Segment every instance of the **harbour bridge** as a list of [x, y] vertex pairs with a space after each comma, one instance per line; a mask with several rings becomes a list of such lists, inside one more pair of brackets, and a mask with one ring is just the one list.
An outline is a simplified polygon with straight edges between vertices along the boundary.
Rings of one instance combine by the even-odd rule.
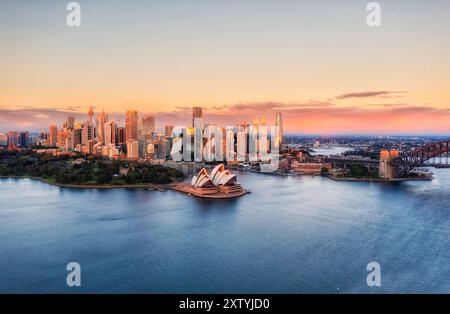
[[449, 154], [450, 140], [445, 141], [441, 141], [429, 143], [422, 146], [414, 149], [410, 151], [404, 152], [398, 157], [391, 161], [391, 165], [396, 168], [396, 176], [400, 177], [405, 175], [413, 169], [417, 167], [429, 166], [450, 168], [449, 158]]
[[[432, 166], [438, 168], [450, 168], [449, 154], [450, 140], [446, 140], [444, 141], [439, 141], [425, 144], [425, 145], [402, 152], [391, 159], [387, 161], [387, 165], [393, 168], [392, 174], [396, 177], [403, 177], [405, 176], [416, 167]], [[324, 159], [324, 161], [330, 163], [343, 166], [357, 164], [362, 164], [368, 167], [380, 167], [380, 160], [370, 159], [361, 159], [350, 157], [345, 157], [331, 156]]]

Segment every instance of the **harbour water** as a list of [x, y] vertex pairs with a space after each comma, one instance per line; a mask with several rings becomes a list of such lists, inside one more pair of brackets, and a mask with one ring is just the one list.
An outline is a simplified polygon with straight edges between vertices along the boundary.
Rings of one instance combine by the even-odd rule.
[[[450, 293], [450, 169], [433, 169], [435, 180], [428, 182], [407, 182], [392, 184], [357, 182], [337, 182], [321, 177], [285, 177], [251, 173], [239, 173], [239, 181], [253, 193], [231, 200], [205, 200], [174, 191], [166, 192], [124, 189], [106, 190], [86, 190], [62, 188], [27, 179], [0, 179], [0, 293], [89, 292], [206, 293], [335, 293], [338, 287], [340, 293], [415, 292]], [[81, 264], [82, 286], [70, 288], [66, 286], [66, 264], [74, 261]], [[381, 265], [381, 287], [369, 288], [366, 283], [367, 264], [373, 260]]]

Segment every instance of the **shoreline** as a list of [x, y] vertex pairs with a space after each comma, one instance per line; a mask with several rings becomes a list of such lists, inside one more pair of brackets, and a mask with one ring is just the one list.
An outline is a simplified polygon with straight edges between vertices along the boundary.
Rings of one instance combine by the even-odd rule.
[[136, 184], [106, 185], [74, 184], [66, 184], [51, 182], [42, 178], [37, 177], [25, 176], [0, 176], [0, 179], [26, 179], [37, 180], [47, 184], [60, 187], [80, 189], [140, 189], [145, 189], [163, 191], [167, 189], [171, 189], [172, 185], [177, 183], [175, 182], [167, 184], [153, 184], [149, 183], [145, 184]]
[[429, 178], [401, 178], [387, 179], [367, 178], [357, 178], [341, 177], [341, 178], [329, 176], [329, 179], [337, 181], [356, 182], [365, 182], [386, 183], [394, 183], [398, 182], [417, 181], [431, 181], [434, 179], [433, 177]]
[[[88, 184], [67, 184], [52, 182], [42, 178], [29, 176], [0, 176], [0, 179], [26, 179], [37, 180], [43, 183], [59, 187], [79, 189], [99, 189], [103, 190], [110, 189], [144, 189], [158, 191], [162, 192], [168, 190], [177, 190], [172, 188], [183, 180], [182, 179], [166, 184], [153, 184], [149, 183], [143, 184], [100, 185]], [[310, 177], [319, 176], [326, 177], [330, 180], [348, 182], [362, 182], [385, 183], [394, 183], [412, 181], [432, 181], [435, 177], [427, 178], [407, 178], [387, 179], [365, 178], [335, 177], [329, 175], [313, 174], [294, 174], [272, 173], [267, 173], [256, 171], [251, 171], [245, 170], [242, 172], [260, 173], [284, 177], [291, 176], [312, 176]]]

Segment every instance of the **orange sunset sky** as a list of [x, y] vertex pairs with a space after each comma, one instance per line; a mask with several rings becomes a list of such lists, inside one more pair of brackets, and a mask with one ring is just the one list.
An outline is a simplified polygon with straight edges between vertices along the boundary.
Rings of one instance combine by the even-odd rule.
[[292, 133], [333, 134], [353, 133], [370, 134], [450, 134], [450, 2], [445, 0], [427, 1], [379, 1], [382, 9], [382, 27], [369, 27], [366, 23], [368, 1], [355, 0], [339, 1], [268, 1], [182, 0], [164, 1], [81, 1], [81, 27], [66, 26], [66, 1], [43, 1], [0, 1], [0, 132], [15, 130], [39, 131], [54, 123], [60, 124], [69, 114], [84, 120], [89, 105], [94, 105], [97, 111], [104, 110], [119, 120], [129, 108], [156, 115], [157, 126], [190, 124], [191, 106], [203, 106], [206, 122], [228, 125], [250, 120], [263, 115], [272, 123], [276, 112], [282, 112], [285, 132]]

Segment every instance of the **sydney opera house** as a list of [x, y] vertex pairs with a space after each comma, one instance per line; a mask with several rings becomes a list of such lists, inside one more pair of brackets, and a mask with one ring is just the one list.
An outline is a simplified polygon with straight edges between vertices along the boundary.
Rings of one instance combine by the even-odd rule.
[[240, 184], [237, 181], [237, 177], [225, 168], [223, 164], [219, 164], [212, 170], [210, 174], [208, 172], [205, 168], [201, 169], [197, 175], [192, 178], [190, 185], [185, 183], [183, 184], [177, 184], [173, 186], [173, 189], [201, 197], [210, 198], [227, 198], [238, 197], [246, 194], [250, 191], [242, 188]]

